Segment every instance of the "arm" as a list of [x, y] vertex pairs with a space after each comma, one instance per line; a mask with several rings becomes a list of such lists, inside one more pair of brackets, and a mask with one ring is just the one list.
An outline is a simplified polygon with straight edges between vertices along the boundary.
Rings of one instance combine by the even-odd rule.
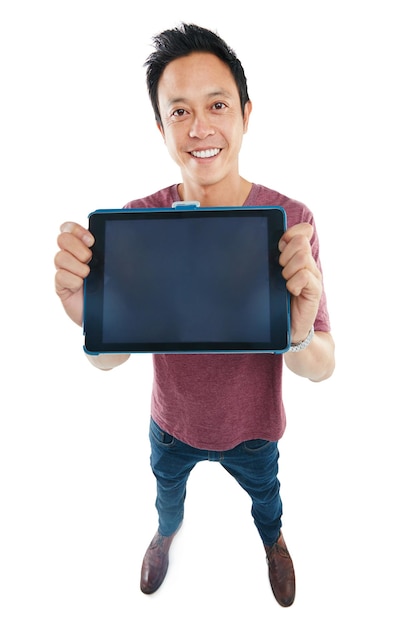
[[307, 348], [299, 352], [288, 352], [284, 354], [285, 363], [290, 370], [300, 376], [308, 378], [315, 382], [319, 382], [328, 378], [332, 375], [335, 365], [334, 358], [334, 342], [330, 333], [324, 332], [315, 332], [314, 337], [312, 341]]
[[[307, 223], [302, 223], [289, 228], [279, 242], [280, 262], [283, 268], [282, 273], [287, 283], [287, 288], [291, 295], [291, 341], [296, 343], [305, 339], [313, 325], [316, 318], [322, 293], [322, 277], [311, 251], [310, 241], [313, 234], [313, 227]], [[299, 352], [287, 352], [284, 356], [285, 362], [289, 369], [298, 375], [305, 377], [317, 382], [327, 379], [332, 375], [335, 366], [334, 351], [334, 343], [330, 333], [317, 331], [308, 347]]]
[[[94, 242], [94, 237], [90, 232], [78, 224], [67, 222], [61, 226], [61, 232], [58, 238], [58, 245], [60, 249], [55, 258], [56, 273], [55, 278], [55, 290], [63, 305], [65, 311], [72, 321], [81, 326], [83, 318], [83, 290], [84, 280], [90, 272], [89, 263], [92, 257], [91, 248]], [[96, 356], [86, 355], [90, 362], [100, 369], [109, 370], [127, 361], [130, 355], [126, 354], [104, 354]]]
[[122, 364], [128, 360], [131, 354], [115, 354], [111, 353], [113, 354], [86, 355], [89, 361], [97, 368], [105, 371], [110, 370]]

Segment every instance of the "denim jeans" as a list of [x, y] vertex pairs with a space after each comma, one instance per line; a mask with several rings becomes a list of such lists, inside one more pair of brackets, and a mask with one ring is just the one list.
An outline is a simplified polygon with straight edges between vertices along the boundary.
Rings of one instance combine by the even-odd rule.
[[151, 468], [157, 480], [157, 491], [156, 506], [159, 518], [159, 532], [164, 536], [169, 536], [177, 530], [183, 520], [187, 481], [191, 471], [199, 461], [218, 461], [236, 480], [249, 495], [252, 501], [252, 517], [264, 544], [269, 546], [274, 544], [280, 533], [281, 526], [282, 506], [280, 495], [280, 484], [277, 477], [279, 453], [277, 443], [259, 439], [247, 441], [228, 451], [218, 452], [196, 449], [176, 439], [164, 431], [151, 418], [150, 431], [151, 453]]

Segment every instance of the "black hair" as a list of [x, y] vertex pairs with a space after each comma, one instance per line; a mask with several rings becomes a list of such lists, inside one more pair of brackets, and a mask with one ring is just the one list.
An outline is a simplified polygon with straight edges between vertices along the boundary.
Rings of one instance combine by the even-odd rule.
[[232, 49], [214, 32], [196, 25], [183, 23], [177, 28], [166, 30], [153, 37], [155, 51], [150, 54], [145, 63], [147, 86], [156, 121], [161, 124], [161, 118], [158, 103], [158, 86], [161, 76], [167, 65], [175, 59], [189, 55], [194, 52], [206, 52], [214, 54], [229, 67], [236, 82], [238, 90], [243, 114], [246, 104], [249, 100], [246, 77], [241, 63]]

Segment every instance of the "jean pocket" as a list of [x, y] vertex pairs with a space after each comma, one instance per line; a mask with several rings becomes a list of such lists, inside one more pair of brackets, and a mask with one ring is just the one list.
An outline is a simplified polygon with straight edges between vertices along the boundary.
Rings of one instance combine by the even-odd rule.
[[171, 435], [159, 427], [151, 417], [150, 430], [150, 435], [154, 440], [157, 444], [169, 447], [175, 444], [175, 438]]
[[249, 440], [244, 442], [243, 444], [245, 449], [250, 452], [256, 452], [264, 450], [271, 442], [267, 440], [261, 439], [252, 439], [254, 440]]

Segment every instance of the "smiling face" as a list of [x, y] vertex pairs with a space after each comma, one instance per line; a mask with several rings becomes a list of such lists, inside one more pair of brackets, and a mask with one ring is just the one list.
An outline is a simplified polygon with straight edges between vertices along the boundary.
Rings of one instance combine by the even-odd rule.
[[247, 129], [251, 106], [250, 101], [246, 104], [243, 116], [238, 90], [230, 68], [216, 56], [210, 53], [195, 52], [185, 57], [181, 57], [168, 64], [161, 77], [158, 87], [158, 97], [162, 123], [159, 127], [171, 156], [180, 167], [186, 195], [193, 194], [194, 199], [199, 199], [198, 194], [213, 186], [236, 187], [239, 183], [238, 158], [243, 136]]

